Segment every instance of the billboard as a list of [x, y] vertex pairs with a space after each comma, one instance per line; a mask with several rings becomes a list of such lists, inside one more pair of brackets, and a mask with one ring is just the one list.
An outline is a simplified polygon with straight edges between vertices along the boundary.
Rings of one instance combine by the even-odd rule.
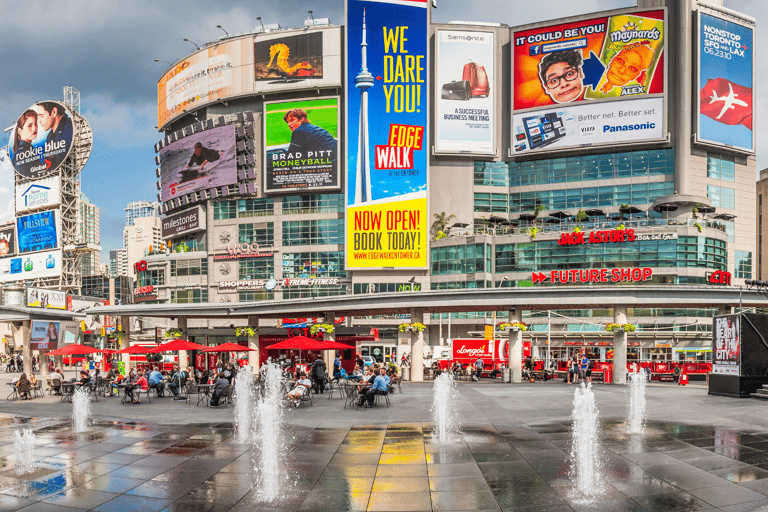
[[0, 259], [0, 283], [25, 280], [30, 280], [40, 278], [60, 276], [62, 271], [62, 254], [61, 250], [54, 250], [23, 255], [16, 257], [8, 257]]
[[638, 97], [664, 92], [664, 10], [622, 13], [516, 31], [513, 36], [514, 47], [513, 56], [514, 81], [513, 92], [513, 111], [591, 100]]
[[42, 101], [31, 106], [21, 114], [11, 131], [8, 149], [12, 165], [18, 174], [26, 178], [37, 179], [56, 171], [66, 159], [72, 149], [74, 140], [74, 132], [71, 114], [62, 103], [52, 101]]
[[7, 256], [12, 256], [16, 254], [16, 244], [15, 240], [16, 238], [15, 234], [16, 228], [15, 224], [11, 223], [0, 227], [0, 258]]
[[159, 152], [161, 176], [161, 197], [163, 202], [193, 192], [237, 183], [235, 134], [233, 125], [226, 125], [193, 134], [163, 147]]
[[435, 127], [435, 152], [446, 153], [495, 154], [495, 100], [498, 92], [494, 89], [496, 52], [493, 33], [458, 30], [438, 30], [436, 36], [436, 72], [435, 102], [436, 106]]
[[61, 330], [61, 323], [57, 321], [44, 321], [32, 320], [30, 328], [30, 350], [38, 350], [51, 351], [58, 349], [59, 337]]
[[15, 202], [16, 212], [22, 212], [34, 209], [58, 206], [60, 203], [60, 180], [58, 176], [54, 176], [32, 182], [28, 182], [21, 184], [15, 186]]
[[167, 239], [198, 231], [204, 231], [206, 227], [206, 217], [200, 206], [162, 218], [162, 238]]
[[264, 162], [265, 170], [264, 189], [265, 193], [276, 192], [334, 189], [339, 187], [339, 117], [338, 98], [327, 98], [265, 104], [265, 116], [264, 129], [265, 151]]
[[516, 154], [578, 146], [610, 144], [664, 139], [666, 134], [664, 127], [664, 105], [662, 97], [655, 97], [617, 102], [586, 103], [565, 105], [553, 108], [513, 114], [513, 150]]
[[41, 251], [58, 248], [58, 233], [59, 217], [58, 210], [49, 210], [19, 217], [17, 218], [17, 226], [18, 253], [23, 254], [29, 252]]
[[749, 26], [704, 13], [700, 9], [698, 27], [698, 87], [694, 97], [698, 97], [697, 106], [697, 142], [701, 142], [722, 145], [752, 153], [754, 152], [753, 117], [754, 113], [753, 98], [754, 76], [753, 69], [753, 26]]
[[206, 48], [191, 55], [168, 70], [158, 82], [158, 128], [163, 129], [165, 125], [188, 110], [220, 99], [249, 93], [253, 91], [253, 82], [250, 67], [252, 60], [252, 37], [247, 37], [220, 43]]
[[713, 318], [713, 360], [712, 373], [717, 374], [740, 375], [741, 353], [741, 342], [740, 319], [739, 315], [728, 315]]
[[349, 269], [376, 268], [427, 268], [427, 150], [428, 146], [427, 119], [427, 32], [428, 2], [424, 0], [407, 0], [396, 2], [365, 0], [347, 0], [347, 85], [346, 89], [347, 135], [347, 181], [346, 264]]
[[67, 294], [65, 291], [36, 288], [27, 288], [26, 292], [26, 303], [27, 307], [34, 307], [48, 309], [52, 309], [67, 310]]
[[323, 77], [323, 32], [309, 32], [300, 34], [281, 37], [271, 39], [257, 38], [254, 42], [254, 77], [256, 81], [265, 80], [301, 78], [301, 79], [314, 78], [319, 79]]

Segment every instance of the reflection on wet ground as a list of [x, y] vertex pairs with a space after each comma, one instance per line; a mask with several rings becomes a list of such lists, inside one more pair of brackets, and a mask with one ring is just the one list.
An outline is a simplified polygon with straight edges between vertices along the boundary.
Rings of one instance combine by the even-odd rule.
[[[264, 510], [347, 511], [496, 510], [547, 512], [592, 510], [599, 511], [768, 510], [768, 431], [649, 421], [643, 435], [627, 435], [622, 420], [603, 420], [602, 451], [606, 477], [600, 498], [585, 503], [573, 494], [567, 456], [570, 440], [570, 425], [565, 421], [510, 427], [464, 424], [460, 441], [443, 446], [432, 437], [429, 423], [390, 423], [338, 428], [290, 427], [288, 466], [293, 481], [279, 501], [263, 504], [254, 489], [250, 446], [236, 443], [231, 423], [165, 426], [139, 422], [96, 421], [87, 434], [73, 434], [67, 420], [17, 418], [0, 415], [0, 510], [50, 511], [217, 511]], [[13, 452], [13, 431], [25, 427], [36, 431], [35, 472], [17, 477]]]

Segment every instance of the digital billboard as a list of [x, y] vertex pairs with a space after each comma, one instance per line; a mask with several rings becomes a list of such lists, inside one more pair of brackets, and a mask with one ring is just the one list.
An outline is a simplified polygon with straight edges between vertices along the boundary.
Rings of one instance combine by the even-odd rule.
[[226, 125], [193, 134], [163, 147], [159, 152], [161, 176], [161, 197], [163, 202], [188, 193], [237, 183], [235, 133], [233, 125]]
[[62, 267], [62, 254], [61, 250], [55, 250], [21, 255], [16, 257], [10, 257], [0, 258], [0, 283], [35, 279], [49, 277], [56, 277], [61, 275]]
[[742, 24], [699, 11], [698, 36], [698, 89], [694, 97], [698, 96], [697, 106], [698, 114], [697, 142], [701, 142], [727, 146], [748, 152], [754, 152], [753, 114], [754, 116], [753, 93], [754, 82], [753, 77], [753, 27]]
[[494, 87], [496, 50], [494, 42], [494, 33], [459, 30], [438, 30], [436, 34], [436, 76], [435, 99], [436, 108], [435, 121], [435, 152], [446, 153], [495, 154], [495, 100], [498, 93]]
[[633, 141], [657, 140], [665, 138], [663, 98], [655, 97], [617, 102], [585, 103], [560, 106], [559, 107], [513, 114], [513, 151], [517, 154], [575, 146], [609, 144]]
[[15, 224], [11, 223], [0, 227], [0, 258], [7, 256], [11, 256], [16, 254], [16, 233], [15, 235], [16, 228]]
[[50, 210], [18, 217], [17, 222], [17, 235], [18, 253], [23, 254], [29, 252], [48, 250], [58, 248], [58, 229], [59, 219], [58, 210]]
[[220, 43], [206, 48], [191, 55], [168, 70], [158, 82], [158, 126], [161, 130], [165, 125], [188, 110], [223, 98], [245, 94], [253, 91], [253, 79], [251, 70], [252, 58], [252, 37], [248, 37]]
[[315, 31], [296, 35], [285, 36], [272, 39], [256, 38], [254, 42], [254, 80], [272, 80], [278, 78], [323, 78], [323, 33]]
[[618, 98], [623, 99], [664, 92], [664, 10], [623, 13], [516, 31], [513, 35], [514, 50], [513, 55], [514, 82], [513, 91], [513, 111], [591, 100]]
[[265, 104], [265, 116], [264, 129], [265, 151], [264, 162], [265, 170], [264, 189], [265, 193], [298, 190], [313, 190], [334, 189], [339, 187], [339, 164], [338, 160], [339, 146], [339, 111], [337, 98], [326, 98]]
[[67, 310], [67, 294], [65, 291], [44, 289], [40, 288], [27, 288], [26, 293], [26, 303], [27, 307], [34, 307], [46, 309], [52, 309]]
[[32, 105], [20, 115], [11, 131], [8, 149], [12, 165], [18, 174], [26, 178], [34, 179], [43, 177], [57, 170], [66, 159], [73, 146], [74, 132], [71, 114], [62, 103], [52, 101], [43, 101]]
[[347, 268], [427, 268], [427, 149], [429, 145], [427, 129], [427, 10], [429, 3], [425, 0], [407, 0], [396, 2], [365, 0], [347, 0], [347, 84], [346, 88], [347, 136], [347, 191], [346, 248]]
[[15, 185], [15, 197], [16, 213], [35, 209], [58, 206], [60, 203], [60, 178], [56, 176], [21, 184]]
[[716, 374], [739, 375], [741, 362], [741, 345], [740, 319], [739, 315], [728, 315], [713, 318], [713, 358], [712, 373]]
[[60, 322], [50, 321], [44, 321], [32, 320], [30, 328], [30, 350], [40, 350], [51, 351], [58, 348], [60, 329], [61, 325]]

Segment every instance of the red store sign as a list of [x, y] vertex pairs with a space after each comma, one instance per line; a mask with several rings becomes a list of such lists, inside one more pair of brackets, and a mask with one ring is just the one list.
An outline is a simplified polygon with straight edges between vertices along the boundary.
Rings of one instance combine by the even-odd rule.
[[141, 272], [143, 272], [147, 270], [147, 263], [144, 259], [134, 264], [134, 270], [136, 273]]
[[155, 288], [151, 285], [147, 286], [134, 288], [134, 295], [140, 295], [149, 294], [153, 292]]
[[[614, 230], [573, 233], [562, 233], [557, 245], [570, 245], [604, 243], [616, 243], [631, 242], [635, 240], [635, 234], [633, 229], [627, 229], [623, 230]], [[586, 234], [590, 235], [585, 239]]]
[[732, 284], [732, 275], [730, 272], [722, 271], [718, 270], [709, 275], [708, 280], [709, 284], [730, 285]]
[[532, 280], [533, 284], [541, 283], [549, 280], [554, 284], [576, 284], [599, 283], [634, 282], [646, 281], [652, 278], [652, 268], [634, 268], [590, 269], [553, 270], [548, 273], [532, 272]]

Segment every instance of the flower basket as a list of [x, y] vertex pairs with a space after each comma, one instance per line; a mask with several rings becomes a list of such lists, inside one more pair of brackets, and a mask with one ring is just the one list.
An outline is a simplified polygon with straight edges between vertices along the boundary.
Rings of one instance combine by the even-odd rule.
[[165, 331], [164, 336], [167, 338], [171, 338], [175, 339], [181, 337], [183, 333], [180, 329], [176, 328], [169, 328], [169, 329]]
[[420, 332], [424, 331], [427, 327], [422, 323], [417, 322], [415, 323], [403, 323], [398, 326], [398, 331], [403, 333], [408, 332], [406, 333]]
[[126, 333], [122, 331], [118, 330], [117, 330], [112, 334], [112, 338], [118, 341], [119, 342], [123, 339]]
[[249, 326], [241, 326], [243, 327], [238, 327], [235, 329], [235, 333], [237, 337], [244, 337], [255, 336], [255, 329]]
[[333, 333], [335, 329], [334, 325], [328, 324], [316, 324], [310, 327], [310, 335], [314, 335], [318, 333]]
[[520, 331], [524, 332], [528, 330], [528, 326], [524, 323], [515, 321], [511, 323], [505, 322], [499, 323], [497, 326], [497, 330], [504, 332], [510, 330], [515, 332]]
[[611, 323], [606, 326], [606, 330], [610, 332], [621, 333], [628, 332], [632, 332], [636, 331], [636, 326], [632, 324], [626, 323], [628, 324], [623, 324]]

